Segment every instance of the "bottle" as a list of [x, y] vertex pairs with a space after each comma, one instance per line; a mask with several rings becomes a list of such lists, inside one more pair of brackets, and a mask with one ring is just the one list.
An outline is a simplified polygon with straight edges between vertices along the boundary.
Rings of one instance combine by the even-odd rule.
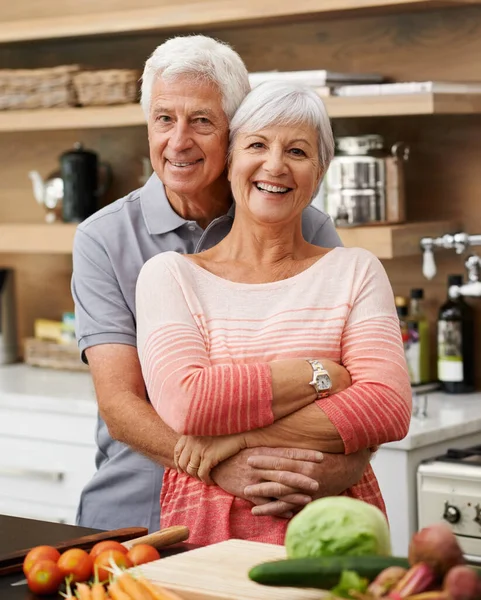
[[[475, 388], [474, 377], [475, 371], [474, 364], [474, 312], [461, 295], [451, 298], [448, 291], [448, 299], [440, 308], [438, 318], [437, 342], [438, 350], [438, 378], [445, 392], [454, 394], [472, 392]], [[448, 289], [452, 286], [459, 286], [463, 284], [463, 275], [449, 275], [448, 280]]]
[[430, 382], [429, 349], [429, 324], [424, 313], [423, 306], [424, 293], [423, 289], [416, 288], [411, 290], [410, 297], [409, 313], [407, 320], [407, 326], [409, 338], [405, 351], [412, 385], [424, 384]]
[[410, 379], [411, 379], [411, 374], [409, 368], [409, 364], [407, 360], [408, 347], [409, 343], [409, 333], [407, 320], [408, 318], [408, 304], [406, 298], [401, 296], [396, 296], [395, 299], [396, 310], [398, 314], [402, 340]]

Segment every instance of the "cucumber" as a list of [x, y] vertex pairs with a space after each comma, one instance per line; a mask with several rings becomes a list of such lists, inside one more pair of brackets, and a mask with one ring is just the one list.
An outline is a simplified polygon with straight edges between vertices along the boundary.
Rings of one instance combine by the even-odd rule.
[[408, 569], [409, 564], [407, 559], [396, 557], [366, 556], [336, 556], [330, 557], [289, 559], [264, 563], [253, 567], [249, 572], [249, 578], [258, 583], [265, 585], [277, 586], [318, 588], [328, 590], [338, 584], [341, 574], [345, 570], [355, 571], [360, 576], [372, 581], [386, 568], [392, 566], [399, 566]]

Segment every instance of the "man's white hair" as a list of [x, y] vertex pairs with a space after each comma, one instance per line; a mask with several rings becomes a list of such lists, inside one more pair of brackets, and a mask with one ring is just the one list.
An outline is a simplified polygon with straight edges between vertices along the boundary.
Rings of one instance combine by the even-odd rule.
[[230, 120], [246, 95], [250, 91], [250, 87], [247, 68], [239, 55], [229, 45], [206, 36], [200, 35], [174, 37], [159, 45], [146, 61], [142, 77], [141, 96], [141, 103], [146, 119], [149, 118], [152, 89], [156, 78], [160, 76], [167, 81], [171, 81], [179, 76], [188, 75], [196, 79], [210, 82], [217, 86], [221, 94], [223, 107], [226, 117]]
[[334, 140], [330, 121], [324, 104], [314, 90], [306, 86], [293, 84], [287, 84], [281, 81], [264, 82], [254, 88], [245, 98], [230, 123], [230, 133], [229, 156], [231, 156], [236, 137], [239, 133], [256, 132], [271, 126], [277, 126], [303, 124], [313, 127], [317, 133], [319, 160], [323, 173], [325, 173], [334, 155]]

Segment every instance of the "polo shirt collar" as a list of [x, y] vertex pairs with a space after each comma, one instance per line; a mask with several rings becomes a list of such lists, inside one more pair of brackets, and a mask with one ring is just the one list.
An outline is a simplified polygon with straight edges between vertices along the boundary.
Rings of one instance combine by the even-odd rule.
[[[145, 224], [150, 235], [163, 234], [170, 232], [189, 222], [175, 212], [167, 198], [164, 185], [154, 172], [149, 179], [140, 190], [140, 200], [141, 208]], [[230, 220], [234, 219], [235, 209], [235, 204], [233, 202], [226, 215], [218, 219], [223, 221], [226, 217]]]
[[167, 198], [164, 185], [154, 172], [149, 179], [140, 190], [140, 201], [143, 217], [148, 231], [150, 235], [162, 234], [173, 231], [188, 222], [174, 211]]

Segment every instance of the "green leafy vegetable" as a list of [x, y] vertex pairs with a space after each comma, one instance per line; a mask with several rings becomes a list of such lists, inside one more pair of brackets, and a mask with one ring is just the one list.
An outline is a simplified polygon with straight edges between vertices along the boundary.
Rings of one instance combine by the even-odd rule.
[[335, 596], [349, 599], [353, 597], [349, 593], [354, 591], [362, 593], [366, 592], [369, 583], [366, 578], [361, 578], [356, 572], [347, 570], [342, 572], [340, 580], [336, 586], [330, 590]]
[[381, 510], [374, 506], [353, 498], [343, 496], [322, 498], [309, 504], [290, 521], [286, 532], [285, 545], [288, 558], [320, 557], [325, 556], [363, 556], [368, 555], [389, 556], [391, 552], [390, 534], [387, 521]]

